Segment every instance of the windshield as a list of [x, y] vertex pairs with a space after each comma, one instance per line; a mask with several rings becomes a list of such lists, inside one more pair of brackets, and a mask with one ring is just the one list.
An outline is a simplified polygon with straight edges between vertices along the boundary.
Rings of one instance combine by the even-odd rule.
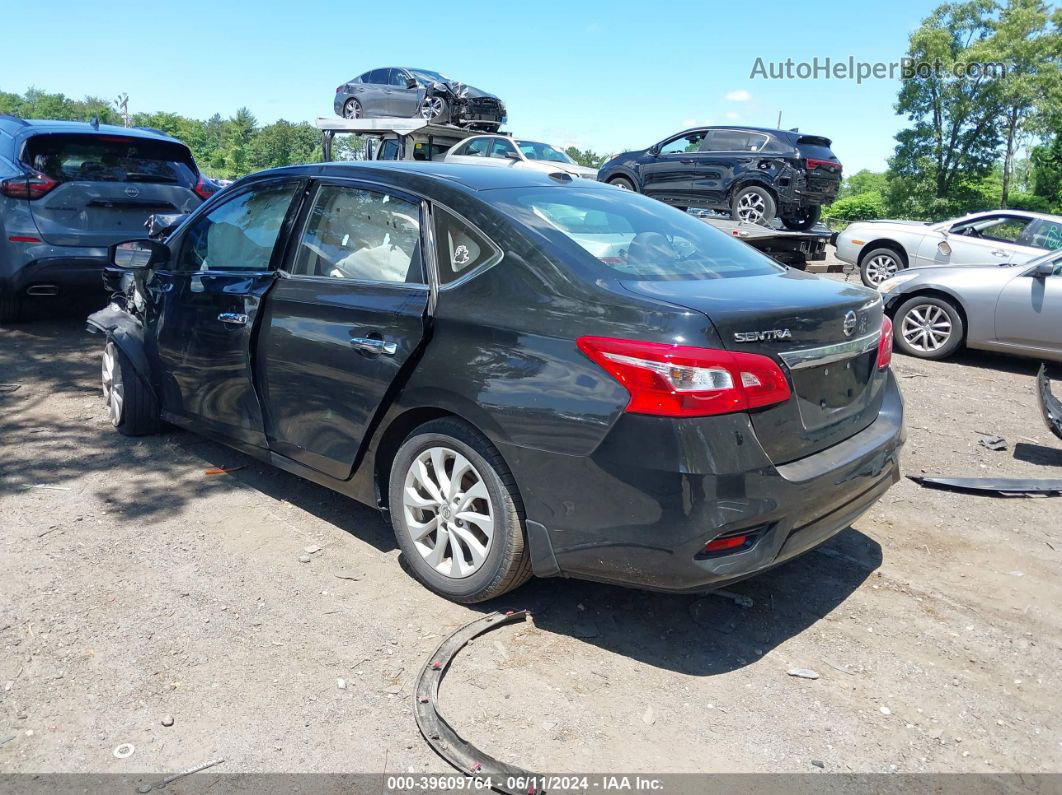
[[588, 254], [618, 277], [652, 281], [713, 279], [752, 276], [784, 272], [785, 268], [744, 243], [717, 230], [701, 220], [639, 194], [612, 188], [513, 188], [496, 191], [500, 207], [570, 250]]
[[560, 162], [574, 165], [575, 161], [564, 152], [548, 144], [537, 142], [520, 140], [516, 142], [519, 148], [528, 159], [555, 162]]
[[423, 82], [449, 82], [449, 78], [435, 71], [420, 69], [409, 69], [408, 71], [417, 79]]

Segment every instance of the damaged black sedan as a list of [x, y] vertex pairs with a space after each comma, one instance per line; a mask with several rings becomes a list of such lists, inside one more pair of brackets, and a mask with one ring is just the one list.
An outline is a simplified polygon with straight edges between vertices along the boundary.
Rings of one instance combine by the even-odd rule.
[[337, 87], [334, 102], [335, 113], [343, 118], [352, 119], [386, 117], [412, 118], [420, 117], [435, 124], [451, 124], [477, 129], [496, 131], [507, 119], [505, 106], [498, 97], [430, 70], [398, 67], [371, 70]]
[[460, 602], [488, 600], [536, 576], [570, 576], [678, 592], [703, 592], [746, 577], [807, 551], [847, 527], [898, 479], [903, 405], [890, 364], [892, 335], [877, 292], [782, 267], [745, 244], [650, 198], [565, 174], [432, 163], [292, 166], [247, 177], [206, 202], [165, 240], [132, 240], [112, 250], [125, 287], [88, 324], [103, 334], [103, 390], [114, 426], [128, 436], [153, 432], [166, 421], [207, 436], [387, 512], [408, 566], [428, 588]]

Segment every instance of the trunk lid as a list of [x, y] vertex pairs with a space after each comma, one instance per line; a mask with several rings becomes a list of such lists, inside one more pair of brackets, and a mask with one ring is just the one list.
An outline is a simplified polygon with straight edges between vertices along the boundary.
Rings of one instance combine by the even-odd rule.
[[[884, 376], [876, 367], [882, 315], [881, 296], [869, 289], [789, 270], [784, 274], [689, 281], [623, 281], [623, 286], [630, 291], [706, 314], [726, 350], [768, 355], [778, 363], [789, 379], [793, 395], [788, 402], [749, 413], [761, 447], [777, 465], [819, 452], [870, 426], [878, 414], [883, 396]], [[711, 345], [711, 331], [707, 328], [705, 342]]]

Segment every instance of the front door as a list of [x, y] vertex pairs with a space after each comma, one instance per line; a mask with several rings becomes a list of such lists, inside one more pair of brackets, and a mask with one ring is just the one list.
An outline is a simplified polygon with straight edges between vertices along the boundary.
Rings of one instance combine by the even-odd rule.
[[156, 270], [148, 286], [158, 310], [153, 322], [162, 375], [162, 410], [172, 421], [192, 420], [197, 428], [255, 445], [265, 447], [262, 413], [253, 385], [250, 350], [263, 298], [274, 282], [273, 260], [294, 199], [303, 183], [290, 179], [259, 183], [237, 193], [208, 213], [193, 221], [171, 245], [175, 257], [165, 270]]
[[390, 70], [389, 80], [391, 93], [390, 97], [392, 113], [397, 117], [410, 118], [417, 116], [420, 106], [420, 100], [423, 93], [418, 84], [408, 87], [408, 81], [413, 76], [400, 69], [395, 68]]
[[997, 339], [1003, 343], [1020, 347], [1062, 352], [1062, 252], [1054, 262], [1054, 272], [1046, 277], [1033, 275], [1034, 269], [1028, 268], [1008, 281], [1000, 294], [996, 307], [995, 325]]
[[947, 240], [950, 251], [940, 252], [938, 238], [929, 235], [919, 248], [918, 264], [935, 265], [962, 265], [1000, 263], [1022, 263], [1043, 254], [1041, 249], [1028, 245], [1030, 218], [1001, 212], [958, 222], [951, 227]]
[[376, 411], [425, 339], [429, 294], [423, 259], [421, 200], [387, 189], [345, 180], [322, 180], [304, 212], [298, 243], [292, 247], [280, 278], [270, 294], [258, 343], [259, 385], [265, 407], [265, 423], [269, 444], [275, 452], [336, 478], [349, 477]]
[[684, 204], [692, 198], [693, 184], [697, 171], [696, 159], [703, 143], [705, 135], [705, 131], [695, 131], [677, 137], [664, 143], [655, 155], [648, 155], [639, 167], [642, 179], [642, 187], [645, 194], [671, 203]]

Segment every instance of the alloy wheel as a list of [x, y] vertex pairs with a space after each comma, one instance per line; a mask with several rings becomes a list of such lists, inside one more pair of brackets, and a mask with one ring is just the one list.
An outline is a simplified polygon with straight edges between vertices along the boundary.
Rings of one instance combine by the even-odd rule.
[[359, 103], [355, 99], [350, 99], [344, 106], [344, 118], [351, 119], [355, 119], [360, 118], [361, 110]]
[[760, 194], [753, 192], [743, 194], [739, 199], [737, 211], [740, 220], [744, 222], [755, 223], [759, 223], [764, 218], [766, 210], [766, 205], [763, 198]]
[[897, 261], [894, 257], [883, 254], [875, 256], [869, 260], [866, 266], [866, 272], [867, 278], [873, 286], [877, 286], [887, 279], [896, 274], [899, 270], [899, 265]]
[[467, 578], [482, 567], [490, 550], [494, 534], [494, 510], [486, 484], [481, 475], [467, 458], [451, 448], [436, 446], [423, 451], [410, 464], [403, 484], [403, 503], [404, 525], [416, 549], [429, 565], [444, 576], [455, 579]]
[[102, 383], [103, 393], [112, 424], [117, 427], [121, 423], [124, 400], [124, 387], [117, 352], [114, 343], [108, 342], [104, 350], [102, 365]]
[[444, 101], [439, 97], [431, 97], [426, 98], [421, 108], [421, 117], [427, 120], [433, 120], [439, 117], [443, 113], [444, 107]]
[[901, 325], [901, 333], [906, 341], [912, 348], [927, 353], [937, 351], [949, 341], [953, 330], [951, 320], [945, 310], [932, 303], [913, 307], [905, 316]]

